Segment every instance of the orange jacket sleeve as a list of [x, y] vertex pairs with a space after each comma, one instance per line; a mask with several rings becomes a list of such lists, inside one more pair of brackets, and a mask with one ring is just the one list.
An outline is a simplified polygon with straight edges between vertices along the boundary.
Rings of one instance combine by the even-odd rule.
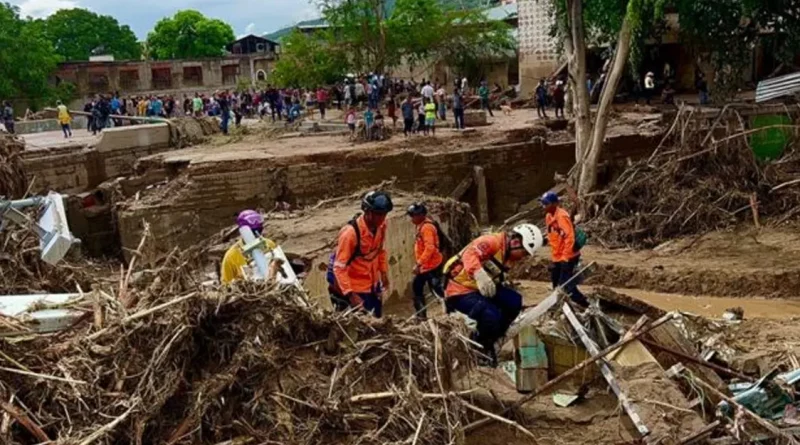
[[566, 211], [559, 211], [556, 215], [556, 224], [558, 225], [559, 233], [561, 237], [561, 241], [555, 254], [555, 258], [558, 258], [559, 261], [568, 261], [572, 256], [572, 251], [575, 240], [575, 231], [571, 219]]
[[378, 260], [378, 264], [379, 272], [388, 273], [389, 268], [388, 259], [388, 254], [385, 248], [386, 232], [387, 229], [385, 223], [381, 228], [381, 244], [379, 256]]
[[346, 295], [352, 291], [352, 287], [349, 275], [347, 269], [347, 265], [354, 253], [357, 242], [355, 232], [351, 225], [346, 225], [340, 232], [338, 239], [334, 265], [334, 274], [338, 285], [343, 295]]
[[423, 266], [427, 265], [432, 259], [435, 254], [438, 250], [436, 243], [438, 233], [436, 227], [432, 224], [428, 223], [424, 223], [420, 230], [421, 235], [424, 247], [423, 251], [418, 259], [418, 265]]
[[482, 267], [482, 263], [495, 255], [501, 249], [502, 245], [500, 235], [494, 234], [484, 235], [476, 239], [467, 247], [462, 255], [462, 262], [466, 271], [470, 277], [474, 277], [474, 274]]

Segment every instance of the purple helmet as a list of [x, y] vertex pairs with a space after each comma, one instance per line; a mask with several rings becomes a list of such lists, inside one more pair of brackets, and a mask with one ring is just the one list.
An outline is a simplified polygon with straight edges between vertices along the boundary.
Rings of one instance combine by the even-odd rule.
[[263, 219], [259, 212], [252, 210], [247, 209], [238, 214], [237, 221], [237, 225], [240, 227], [248, 227], [254, 232], [261, 233], [263, 229]]

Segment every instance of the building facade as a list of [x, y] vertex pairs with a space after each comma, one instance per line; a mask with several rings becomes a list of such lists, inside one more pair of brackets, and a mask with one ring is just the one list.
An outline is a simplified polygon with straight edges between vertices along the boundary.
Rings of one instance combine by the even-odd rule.
[[517, 0], [518, 20], [519, 74], [520, 87], [522, 94], [526, 96], [534, 91], [539, 79], [550, 76], [560, 66], [563, 61], [557, 50], [556, 42], [550, 35], [553, 21], [549, 11], [549, 2], [540, 0]]
[[267, 82], [276, 60], [276, 54], [274, 46], [272, 50], [242, 54], [235, 54], [218, 58], [171, 60], [80, 62], [67, 62], [59, 64], [54, 83], [69, 82], [76, 86], [76, 95], [81, 100], [100, 94], [118, 92], [123, 95], [168, 94], [189, 94], [219, 89], [234, 89], [243, 83], [254, 85], [259, 82]]

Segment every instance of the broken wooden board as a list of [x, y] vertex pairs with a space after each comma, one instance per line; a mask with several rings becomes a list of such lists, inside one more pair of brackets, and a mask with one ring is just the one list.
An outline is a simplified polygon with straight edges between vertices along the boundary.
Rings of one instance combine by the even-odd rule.
[[460, 200], [474, 182], [474, 178], [472, 174], [470, 174], [462, 180], [450, 195], [451, 199]]
[[[647, 437], [650, 431], [643, 422], [634, 403], [630, 400], [625, 392], [621, 388], [608, 363], [605, 359], [601, 359], [597, 363], [601, 370], [601, 372], [611, 388], [617, 396], [623, 408], [635, 427], [642, 437]], [[562, 309], [568, 320], [591, 355], [597, 355], [600, 351], [597, 345], [589, 336], [568, 303], [564, 303]]]
[[559, 290], [554, 290], [548, 297], [532, 308], [526, 310], [518, 316], [506, 332], [505, 337], [500, 340], [499, 349], [501, 349], [507, 343], [515, 338], [523, 327], [531, 325], [540, 317], [547, 312], [557, 304], [559, 300]]
[[[663, 316], [667, 312], [640, 299], [620, 293], [608, 288], [602, 287], [595, 290], [594, 296], [602, 300], [654, 319]], [[696, 357], [698, 353], [690, 341], [672, 321], [648, 333], [645, 338], [671, 349], [678, 351], [690, 356]], [[724, 393], [727, 387], [718, 374], [712, 370], [694, 363], [687, 362], [683, 364], [695, 374]], [[681, 363], [681, 359], [664, 352], [657, 352], [653, 355], [658, 361], [663, 369], [668, 369], [677, 363]], [[718, 399], [712, 403], [718, 403]]]
[[477, 186], [478, 193], [477, 194], [478, 217], [480, 224], [485, 225], [489, 224], [489, 212], [488, 195], [485, 174], [483, 167], [479, 166], [474, 166], [474, 180]]
[[[627, 345], [608, 355], [608, 359], [620, 366], [639, 366], [648, 363], [652, 363], [656, 366], [660, 367], [659, 363], [646, 347], [639, 341], [639, 340], [635, 340]], [[646, 316], [642, 316], [635, 325], [630, 328], [622, 337], [626, 339], [630, 337], [644, 325], [650, 318]]]

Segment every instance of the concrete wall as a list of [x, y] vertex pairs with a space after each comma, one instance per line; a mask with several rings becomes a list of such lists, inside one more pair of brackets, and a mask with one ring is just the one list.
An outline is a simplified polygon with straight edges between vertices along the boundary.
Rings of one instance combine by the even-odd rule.
[[528, 97], [535, 89], [537, 83], [540, 78], [549, 76], [560, 65], [560, 55], [556, 52], [557, 44], [549, 34], [552, 24], [552, 18], [548, 10], [548, 2], [536, 0], [518, 0], [519, 26], [518, 30], [519, 42], [519, 71], [521, 92], [523, 96]]
[[121, 127], [104, 130], [100, 139], [93, 147], [77, 145], [54, 149], [26, 151], [22, 153], [26, 174], [37, 179], [34, 184], [36, 192], [45, 192], [51, 189], [69, 193], [83, 192], [91, 189], [105, 181], [114, 177], [132, 175], [135, 162], [141, 157], [169, 150], [170, 132], [168, 123], [153, 124]]
[[113, 178], [118, 176], [132, 174], [135, 162], [140, 158], [152, 154], [160, 153], [169, 149], [170, 133], [169, 125], [164, 123], [121, 127], [104, 130], [100, 139], [94, 146], [100, 157], [105, 178]]
[[[42, 120], [19, 121], [15, 123], [15, 130], [17, 134], [27, 134], [44, 132], [49, 131], [60, 131], [61, 127], [59, 121], [56, 119], [40, 119]], [[72, 119], [71, 128], [74, 129], [86, 129], [87, 119], [81, 116], [77, 116]]]
[[[224, 162], [203, 166], [190, 166], [181, 173], [181, 181], [174, 181], [154, 197], [137, 202], [117, 215], [123, 247], [133, 247], [139, 242], [143, 219], [150, 223], [152, 235], [160, 249], [193, 245], [230, 224], [236, 213], [244, 208], [272, 208], [277, 200], [303, 205], [315, 204], [320, 199], [352, 193], [394, 177], [399, 189], [447, 196], [478, 165], [484, 167], [490, 201], [489, 216], [496, 222], [516, 213], [521, 205], [534, 199], [551, 186], [555, 172], [566, 173], [574, 163], [574, 143], [550, 145], [539, 139], [529, 142], [438, 153], [421, 153], [410, 151], [382, 154], [366, 150], [320, 154], [294, 160], [254, 160], [250, 162]], [[605, 159], [612, 162], [646, 155], [657, 145], [660, 135], [646, 137], [635, 135], [610, 139]], [[477, 199], [474, 186], [463, 198], [473, 206]]]

